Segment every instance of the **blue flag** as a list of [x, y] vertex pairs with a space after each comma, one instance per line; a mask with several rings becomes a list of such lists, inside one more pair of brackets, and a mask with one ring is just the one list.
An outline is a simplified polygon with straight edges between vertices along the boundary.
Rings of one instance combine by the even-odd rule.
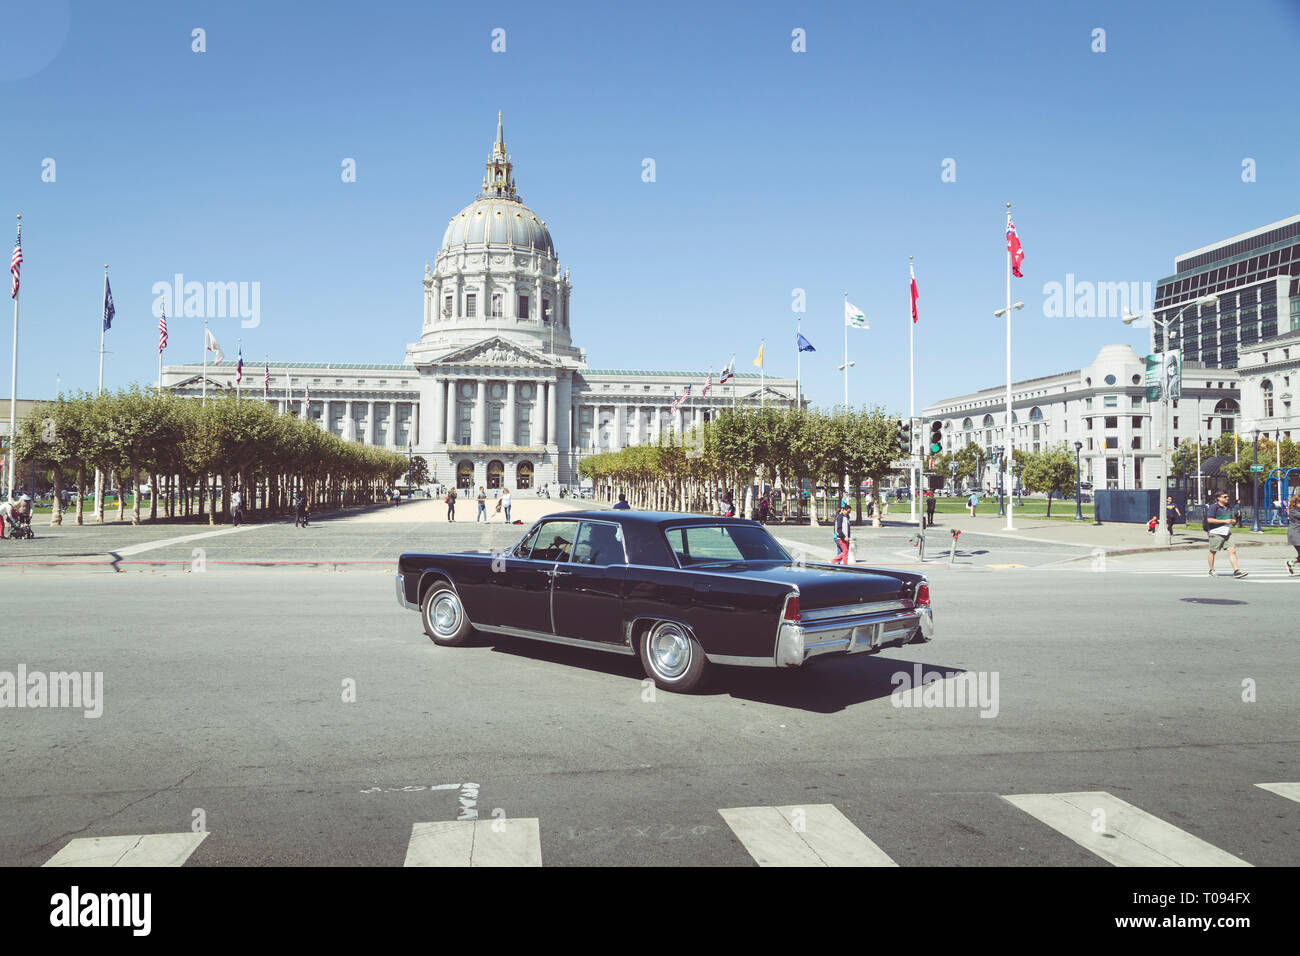
[[104, 307], [103, 330], [106, 331], [110, 329], [112, 320], [115, 314], [115, 310], [110, 286], [106, 275], [105, 282], [105, 296]]
[[809, 341], [800, 333], [797, 335], [797, 341], [798, 351], [815, 351], [815, 349]]

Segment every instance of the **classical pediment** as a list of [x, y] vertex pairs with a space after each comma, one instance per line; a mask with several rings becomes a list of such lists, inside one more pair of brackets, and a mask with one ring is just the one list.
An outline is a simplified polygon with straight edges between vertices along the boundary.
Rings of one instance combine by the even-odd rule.
[[[165, 386], [170, 390], [196, 388], [203, 388], [204, 377], [200, 375], [195, 375], [183, 380]], [[215, 380], [209, 377], [206, 381], [209, 387], [220, 390], [227, 387], [228, 383]]]
[[435, 366], [467, 365], [488, 366], [545, 368], [553, 368], [557, 363], [554, 359], [499, 337], [495, 337], [449, 353], [431, 363]]

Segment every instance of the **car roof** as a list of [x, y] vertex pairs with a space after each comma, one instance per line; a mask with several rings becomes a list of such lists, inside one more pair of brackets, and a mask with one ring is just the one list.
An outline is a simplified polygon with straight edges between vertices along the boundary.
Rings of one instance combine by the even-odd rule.
[[599, 520], [616, 522], [623, 525], [636, 525], [661, 527], [671, 525], [727, 524], [736, 525], [751, 525], [756, 523], [745, 519], [672, 512], [602, 509], [590, 509], [579, 511], [566, 511], [543, 515], [539, 520]]

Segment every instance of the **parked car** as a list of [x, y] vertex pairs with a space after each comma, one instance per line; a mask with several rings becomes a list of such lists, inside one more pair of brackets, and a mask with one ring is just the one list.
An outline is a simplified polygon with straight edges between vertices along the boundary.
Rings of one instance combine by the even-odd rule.
[[438, 645], [461, 646], [475, 630], [639, 657], [645, 672], [662, 689], [686, 692], [696, 689], [714, 664], [796, 668], [816, 658], [876, 653], [883, 647], [930, 640], [934, 630], [928, 579], [920, 574], [876, 568], [799, 563], [758, 523], [747, 520], [640, 511], [555, 513], [541, 519], [502, 557], [483, 552], [401, 554], [394, 584], [399, 605], [420, 612], [426, 634]]

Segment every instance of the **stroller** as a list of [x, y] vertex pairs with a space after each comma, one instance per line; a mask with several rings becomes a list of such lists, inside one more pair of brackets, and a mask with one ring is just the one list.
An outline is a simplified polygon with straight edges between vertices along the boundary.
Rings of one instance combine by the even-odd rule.
[[32, 539], [36, 536], [32, 530], [30, 514], [18, 513], [11, 508], [7, 510], [8, 526], [7, 533], [9, 537], [16, 539]]

